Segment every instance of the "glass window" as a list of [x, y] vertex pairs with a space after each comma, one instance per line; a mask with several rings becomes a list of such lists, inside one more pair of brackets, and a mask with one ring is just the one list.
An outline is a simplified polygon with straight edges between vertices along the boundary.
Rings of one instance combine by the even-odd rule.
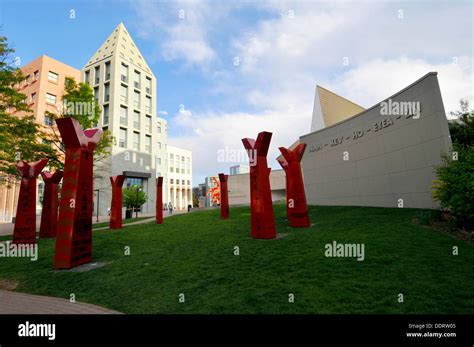
[[119, 147], [124, 148], [126, 148], [127, 142], [127, 130], [122, 128], [120, 128], [119, 133]]
[[110, 79], [110, 69], [111, 65], [110, 61], [105, 63], [105, 79], [106, 81]]
[[103, 109], [103, 125], [108, 124], [109, 120], [109, 106], [107, 105], [105, 105]]
[[104, 102], [109, 102], [110, 100], [110, 83], [109, 85], [108, 83], [104, 85]]
[[121, 66], [121, 81], [127, 83], [128, 81], [128, 66], [126, 64], [122, 63]]
[[138, 89], [140, 89], [140, 72], [139, 72], [135, 70], [134, 71], [134, 87]]
[[145, 129], [146, 132], [151, 133], [152, 122], [152, 118], [150, 116], [146, 116], [146, 120]]
[[100, 80], [100, 66], [96, 66], [95, 69], [95, 84], [98, 84]]
[[139, 130], [140, 128], [140, 113], [138, 111], [134, 111], [133, 124], [134, 129]]
[[140, 134], [136, 132], [134, 132], [133, 135], [133, 149], [139, 151], [140, 149]]
[[120, 109], [120, 124], [123, 125], [128, 125], [128, 111], [126, 107], [121, 106]]
[[53, 125], [53, 121], [52, 121], [51, 117], [45, 115], [44, 118], [44, 124], [48, 126], [52, 126]]
[[145, 151], [150, 153], [151, 151], [151, 145], [152, 141], [151, 136], [147, 135], [145, 137]]
[[146, 78], [146, 92], [147, 94], [151, 94], [152, 90], [151, 92], [152, 86], [152, 82], [151, 78], [147, 77]]
[[136, 91], [134, 91], [134, 107], [139, 108], [140, 108], [140, 93]]
[[151, 114], [152, 105], [151, 98], [147, 96], [146, 99], [146, 105], [145, 109], [148, 114]]
[[46, 103], [52, 104], [56, 104], [57, 97], [55, 97], [57, 96], [49, 93], [46, 93]]
[[121, 85], [121, 94], [120, 99], [121, 97], [121, 102], [126, 103], [128, 102], [128, 90], [127, 86]]
[[56, 83], [58, 82], [58, 74], [54, 72], [50, 71], [48, 73], [48, 81], [50, 81]]

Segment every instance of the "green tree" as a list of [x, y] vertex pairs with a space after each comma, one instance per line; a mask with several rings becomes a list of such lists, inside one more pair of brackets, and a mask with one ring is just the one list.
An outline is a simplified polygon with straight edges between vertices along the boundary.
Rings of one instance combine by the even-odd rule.
[[[92, 88], [86, 83], [77, 83], [73, 78], [67, 77], [65, 81], [65, 90], [61, 100], [62, 104], [57, 115], [48, 111], [48, 116], [53, 119], [71, 117], [77, 119], [81, 125], [83, 129], [93, 128], [97, 126], [101, 113], [101, 108], [97, 103]], [[94, 153], [94, 158], [96, 162], [100, 161], [109, 156], [114, 139], [110, 130], [104, 131], [100, 140]], [[50, 139], [54, 144], [56, 150], [64, 153], [65, 150], [62, 144], [62, 139], [55, 126], [51, 126], [52, 131]], [[57, 164], [62, 166], [62, 163]]]
[[128, 209], [139, 209], [146, 202], [148, 198], [145, 192], [144, 193], [141, 187], [137, 185], [134, 185], [127, 188], [123, 189], [123, 206], [127, 208]]
[[453, 146], [453, 154], [451, 157], [443, 156], [443, 165], [437, 168], [436, 172], [438, 179], [433, 182], [433, 197], [440, 202], [441, 206], [449, 210], [454, 218], [454, 221], [457, 227], [464, 228], [471, 230], [474, 228], [474, 146], [464, 147], [456, 143]]
[[27, 97], [14, 87], [24, 82], [25, 78], [20, 69], [16, 68], [12, 56], [15, 50], [8, 45], [8, 41], [6, 37], [0, 35], [0, 171], [9, 175], [18, 175], [16, 169], [16, 163], [20, 160], [24, 160], [29, 162], [38, 160], [42, 158], [48, 158], [50, 162], [49, 166], [54, 167], [54, 162], [56, 158], [55, 153], [48, 141], [47, 136], [41, 129], [39, 124], [35, 120], [27, 103]]
[[470, 110], [469, 103], [466, 99], [460, 99], [460, 110], [454, 112], [450, 112], [451, 115], [456, 117], [456, 120], [449, 121], [449, 128], [451, 136], [452, 142], [458, 144], [463, 147], [474, 146], [474, 119], [473, 110]]

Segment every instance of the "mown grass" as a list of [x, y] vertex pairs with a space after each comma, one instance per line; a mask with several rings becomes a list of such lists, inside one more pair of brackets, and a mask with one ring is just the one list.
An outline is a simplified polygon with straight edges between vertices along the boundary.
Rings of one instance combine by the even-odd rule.
[[[0, 258], [0, 279], [18, 282], [17, 291], [68, 298], [71, 293], [76, 294], [76, 300], [96, 304], [127, 313], [313, 313], [474, 313], [474, 246], [432, 229], [413, 223], [412, 219], [419, 210], [358, 207], [310, 207], [311, 220], [315, 225], [307, 229], [294, 229], [287, 226], [284, 204], [274, 205], [276, 223], [280, 238], [272, 240], [255, 240], [250, 237], [250, 211], [248, 207], [231, 208], [229, 220], [220, 220], [218, 210], [199, 211], [167, 218], [162, 226], [150, 223], [128, 227], [118, 231], [94, 231], [94, 260], [108, 265], [86, 272], [53, 271], [54, 240], [39, 240], [39, 258], [36, 263], [26, 259]], [[365, 243], [365, 261], [358, 261], [354, 258], [329, 258], [325, 256], [325, 245], [334, 241], [341, 243]], [[179, 293], [185, 294], [185, 303], [178, 303]], [[294, 293], [295, 303], [289, 303], [288, 293]], [[459, 256], [452, 255], [453, 246], [459, 247]], [[398, 293], [404, 294], [404, 303], [398, 303]], [[234, 246], [239, 246], [240, 255], [234, 255]], [[130, 255], [124, 255], [124, 247], [130, 247]]]

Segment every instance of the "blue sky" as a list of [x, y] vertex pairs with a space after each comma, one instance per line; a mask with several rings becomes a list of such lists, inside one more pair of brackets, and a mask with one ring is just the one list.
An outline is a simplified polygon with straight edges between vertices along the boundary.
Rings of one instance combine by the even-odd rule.
[[[255, 137], [260, 130], [272, 131], [274, 135], [268, 163], [274, 168], [279, 168], [275, 160], [278, 146], [287, 146], [310, 129], [315, 85], [319, 84], [368, 108], [429, 72], [437, 70], [446, 111], [455, 110], [460, 97], [474, 101], [473, 42], [473, 1], [413, 1], [409, 2], [381, 1], [245, 1], [114, 1], [47, 1], [0, 0], [1, 35], [7, 36], [24, 65], [43, 53], [80, 69], [120, 21], [124, 23], [158, 79], [158, 110], [167, 112], [171, 144], [193, 150], [194, 185], [206, 176], [226, 171], [235, 163], [218, 161], [218, 150], [242, 150], [241, 137]], [[75, 19], [70, 19], [70, 10], [75, 10]]]

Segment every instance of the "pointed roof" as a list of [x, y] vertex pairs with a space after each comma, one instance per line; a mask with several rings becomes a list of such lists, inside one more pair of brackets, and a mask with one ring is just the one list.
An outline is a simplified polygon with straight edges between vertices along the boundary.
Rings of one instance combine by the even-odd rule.
[[111, 56], [119, 56], [128, 61], [136, 67], [140, 68], [149, 73], [154, 74], [140, 52], [125, 26], [121, 21], [111, 34], [90, 59], [85, 66], [86, 67]]
[[353, 116], [365, 110], [365, 108], [324, 88], [318, 85], [317, 84], [313, 112], [313, 116], [311, 130], [312, 132], [330, 126]]

